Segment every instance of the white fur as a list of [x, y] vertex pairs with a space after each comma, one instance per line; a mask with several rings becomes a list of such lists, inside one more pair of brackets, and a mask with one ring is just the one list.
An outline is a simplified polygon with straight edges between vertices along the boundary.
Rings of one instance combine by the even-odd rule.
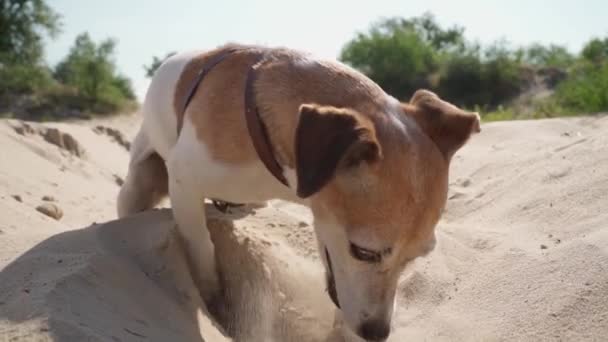
[[195, 56], [200, 55], [201, 51], [194, 51], [176, 54], [167, 59], [157, 70], [148, 89], [142, 108], [144, 118], [142, 129], [149, 138], [151, 145], [158, 154], [165, 160], [167, 160], [169, 152], [177, 140], [177, 125], [176, 114], [174, 108], [174, 91], [184, 68]]

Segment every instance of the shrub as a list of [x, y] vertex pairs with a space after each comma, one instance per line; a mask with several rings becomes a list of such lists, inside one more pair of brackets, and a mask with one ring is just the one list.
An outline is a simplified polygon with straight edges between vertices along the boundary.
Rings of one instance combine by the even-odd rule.
[[88, 109], [98, 114], [113, 113], [124, 110], [135, 97], [130, 80], [116, 72], [116, 68], [113, 58], [116, 41], [109, 39], [98, 44], [94, 43], [86, 32], [78, 36], [67, 57], [56, 66], [55, 77], [64, 84], [76, 90], [79, 96], [83, 97]]
[[23, 64], [12, 64], [8, 65], [0, 65], [0, 96], [5, 96], [9, 94], [26, 94], [44, 90], [53, 86], [55, 82], [54, 81], [51, 72], [48, 68], [40, 66]]
[[432, 16], [427, 14], [421, 17], [409, 19], [402, 19], [394, 18], [381, 21], [373, 24], [367, 33], [360, 33], [352, 40], [346, 44], [341, 53], [340, 59], [358, 69], [375, 81], [386, 91], [397, 98], [406, 99], [418, 88], [431, 88], [431, 78], [439, 69], [442, 54], [459, 48], [462, 44], [462, 29], [456, 28], [445, 30], [439, 27]]
[[594, 113], [604, 111], [608, 111], [608, 61], [597, 64], [588, 62], [583, 63], [572, 71], [570, 77], [561, 83], [557, 88], [555, 96], [558, 103], [562, 106], [571, 111], [580, 111], [588, 113]]

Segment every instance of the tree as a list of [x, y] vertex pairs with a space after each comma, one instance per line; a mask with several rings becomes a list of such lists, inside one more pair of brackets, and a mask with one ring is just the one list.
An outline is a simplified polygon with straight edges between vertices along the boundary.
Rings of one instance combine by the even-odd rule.
[[162, 59], [157, 57], [158, 56], [153, 56], [153, 60], [149, 66], [144, 65], [145, 73], [147, 78], [149, 78], [153, 77], [156, 71], [164, 61], [175, 54], [177, 52], [170, 52], [163, 58]]
[[477, 46], [473, 46], [461, 53], [455, 53], [446, 58], [442, 67], [439, 80], [438, 90], [443, 98], [460, 106], [465, 106], [470, 108], [476, 105], [488, 103], [489, 99], [488, 89], [485, 89], [484, 80], [484, 68], [480, 56], [481, 47]]
[[536, 43], [520, 51], [523, 62], [536, 67], [556, 67], [565, 68], [570, 66], [575, 62], [575, 58], [565, 47], [553, 44], [546, 46]]
[[608, 60], [608, 38], [601, 39], [595, 38], [588, 42], [584, 47], [581, 54], [587, 60], [596, 63], [600, 63]]
[[92, 41], [88, 33], [81, 33], [77, 38], [67, 57], [58, 64], [55, 70], [55, 78], [64, 84], [72, 87], [91, 104], [94, 110], [105, 112], [117, 110], [128, 100], [133, 100], [135, 96], [129, 79], [117, 73], [113, 58], [116, 42], [112, 39], [107, 39], [98, 44]]
[[59, 33], [60, 27], [60, 16], [56, 13], [42, 0], [0, 0], [0, 64], [37, 64], [41, 62], [43, 55], [43, 35], [47, 34], [52, 37]]
[[456, 27], [444, 30], [436, 23], [433, 16], [428, 13], [420, 17], [409, 19], [393, 18], [374, 23], [367, 33], [360, 33], [352, 40], [346, 44], [341, 53], [340, 59], [358, 69], [375, 81], [386, 91], [396, 97], [404, 99], [410, 96], [416, 89], [431, 86], [431, 76], [438, 71], [443, 55], [460, 49], [464, 46], [463, 29]]
[[59, 16], [41, 0], [0, 0], [0, 102], [8, 101], [11, 95], [32, 93], [32, 92], [50, 87], [53, 82], [50, 71], [43, 63], [43, 35], [54, 37], [59, 31], [60, 25]]

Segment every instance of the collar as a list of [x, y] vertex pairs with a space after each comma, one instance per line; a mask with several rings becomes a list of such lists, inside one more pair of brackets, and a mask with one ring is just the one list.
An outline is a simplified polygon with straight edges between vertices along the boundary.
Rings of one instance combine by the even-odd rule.
[[[250, 137], [257, 154], [259, 158], [271, 174], [280, 182], [286, 186], [290, 186], [283, 173], [283, 168], [277, 161], [274, 155], [272, 146], [267, 133], [266, 127], [260, 117], [255, 97], [254, 87], [257, 76], [257, 69], [265, 62], [267, 55], [265, 51], [256, 52], [255, 60], [249, 68], [245, 84], [245, 94], [244, 99], [245, 117]], [[182, 109], [177, 118], [177, 130], [179, 135], [182, 127], [186, 110], [188, 106], [206, 75], [217, 65], [227, 57], [240, 49], [234, 48], [222, 50], [213, 56], [207, 59], [192, 84], [182, 105]]]

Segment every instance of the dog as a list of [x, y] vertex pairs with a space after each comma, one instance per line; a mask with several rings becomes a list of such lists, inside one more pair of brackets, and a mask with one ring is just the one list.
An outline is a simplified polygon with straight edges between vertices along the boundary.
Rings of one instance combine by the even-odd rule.
[[320, 60], [306, 53], [289, 49], [235, 44], [228, 44], [210, 51], [195, 51], [176, 54], [164, 61], [153, 77], [142, 106], [143, 122], [132, 146], [128, 174], [117, 199], [118, 216], [122, 217], [152, 208], [168, 193], [179, 234], [185, 243], [195, 281], [199, 283], [204, 301], [211, 300], [220, 290], [212, 242], [207, 228], [203, 199], [217, 199], [228, 202], [248, 203], [279, 199], [309, 206], [313, 214], [319, 254], [325, 268], [329, 297], [341, 311], [348, 328], [364, 339], [381, 342], [389, 336], [398, 279], [405, 266], [413, 260], [430, 252], [435, 246], [434, 230], [446, 203], [450, 160], [473, 134], [480, 131], [480, 116], [476, 113], [463, 110], [443, 100], [434, 93], [424, 89], [416, 91], [407, 103], [400, 102], [363, 74], [337, 61]]

